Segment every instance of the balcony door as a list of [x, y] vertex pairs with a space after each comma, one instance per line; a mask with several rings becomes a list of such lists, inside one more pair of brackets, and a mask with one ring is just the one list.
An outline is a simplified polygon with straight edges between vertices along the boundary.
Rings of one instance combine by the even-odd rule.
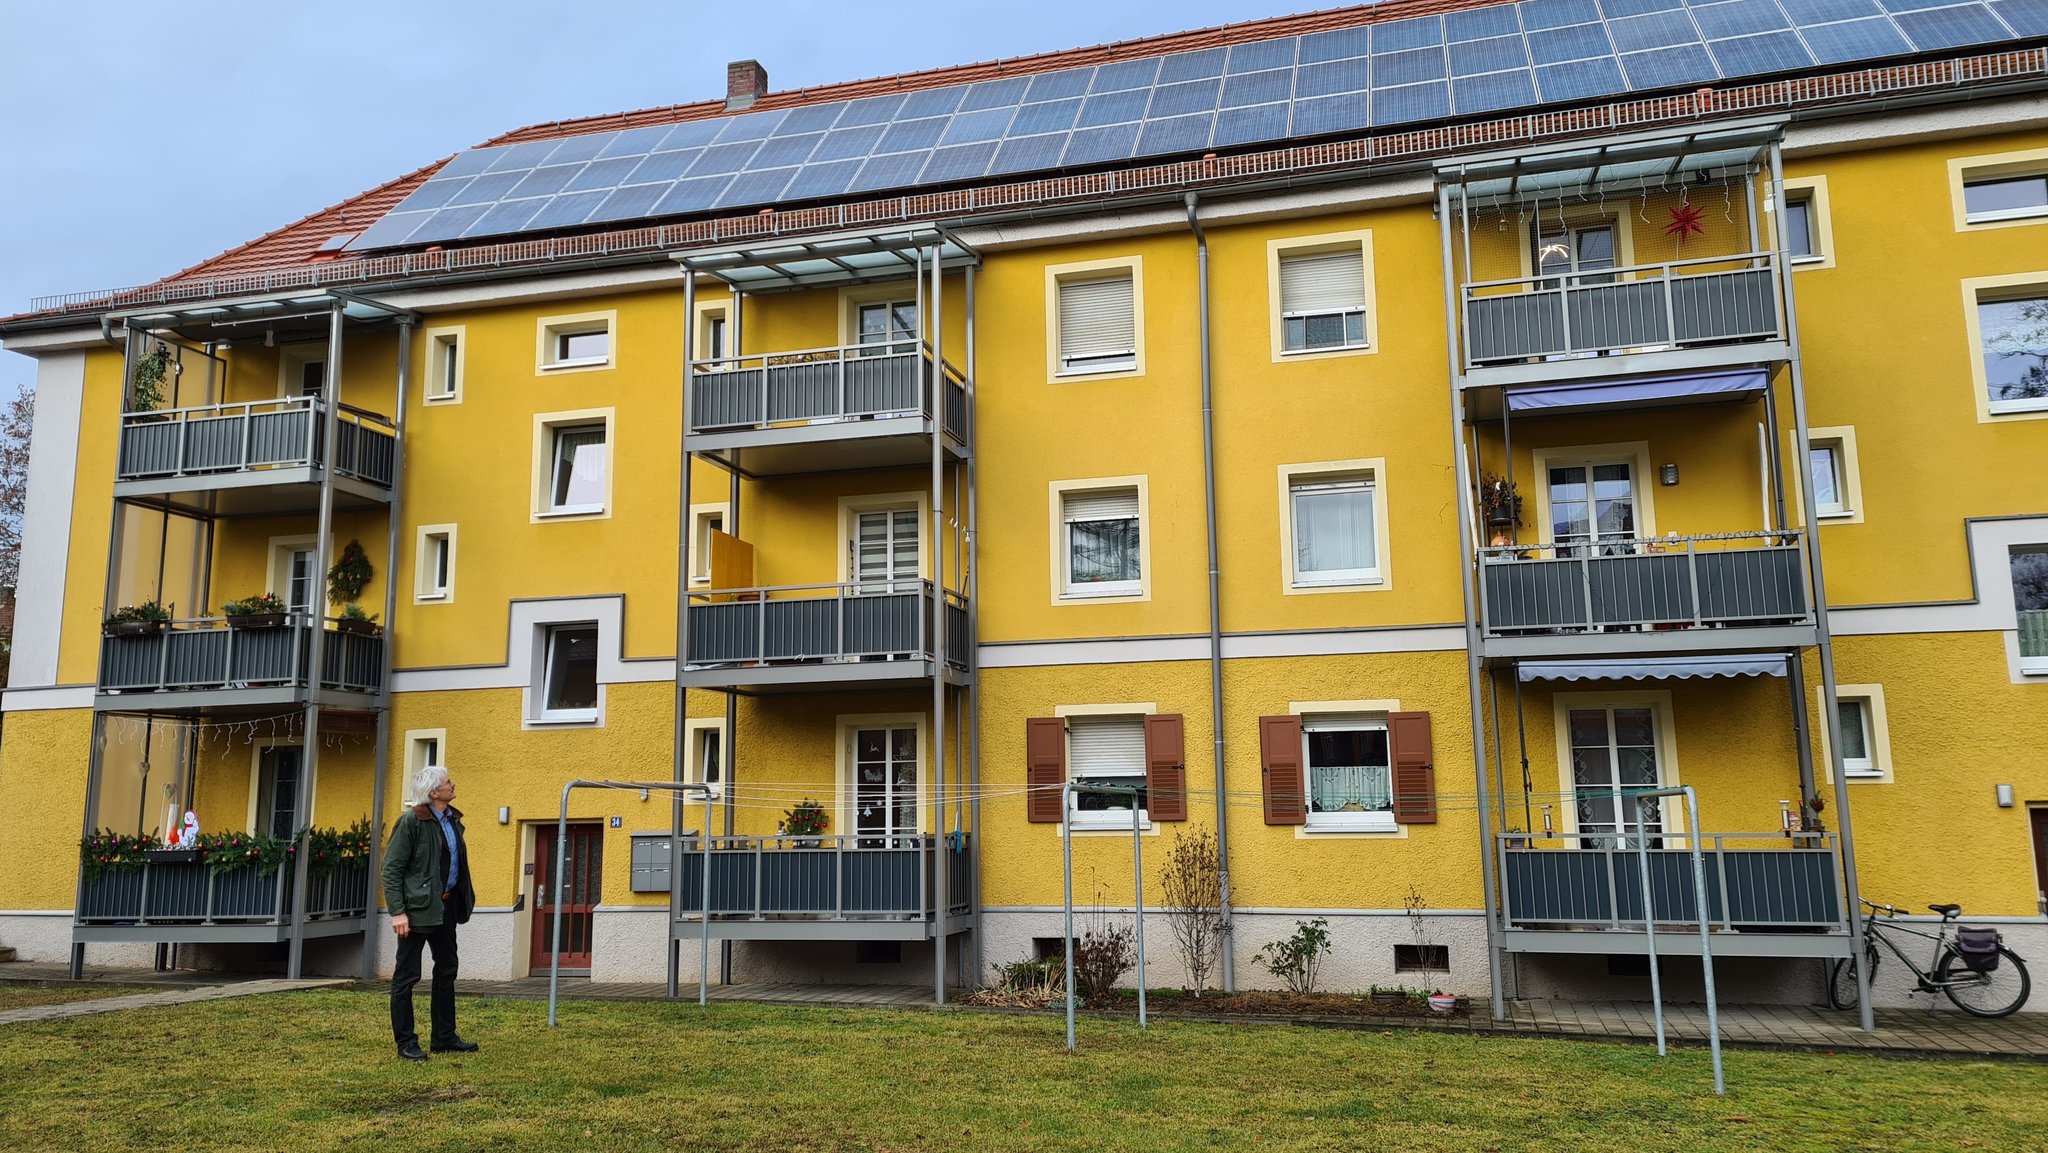
[[857, 329], [856, 338], [860, 348], [859, 355], [866, 356], [914, 352], [918, 336], [918, 311], [915, 301], [865, 303], [859, 306], [856, 315]]
[[1547, 278], [1541, 287], [1554, 290], [1562, 283], [1568, 286], [1613, 283], [1617, 252], [1614, 226], [1606, 222], [1591, 222], [1581, 225], [1569, 225], [1556, 221], [1540, 222], [1533, 233], [1533, 263], [1536, 275]]
[[557, 828], [549, 824], [536, 826], [534, 868], [535, 896], [531, 935], [530, 966], [535, 973], [550, 968], [554, 961], [554, 921], [558, 905], [562, 915], [559, 962], [563, 972], [588, 972], [591, 967], [595, 909], [601, 900], [604, 828], [597, 824], [569, 824], [561, 876], [556, 878]]
[[290, 837], [297, 831], [296, 804], [303, 759], [301, 747], [279, 745], [263, 749], [258, 760], [253, 832], [271, 837]]
[[1643, 806], [1640, 819], [1636, 800], [1624, 796], [1625, 790], [1659, 787], [1663, 781], [1655, 712], [1649, 707], [1573, 708], [1568, 715], [1573, 810], [1581, 847], [1596, 849], [1636, 849], [1638, 837], [1649, 836], [1651, 848], [1659, 847], [1663, 827], [1660, 802], [1654, 798]]
[[918, 733], [915, 725], [861, 727], [853, 730], [854, 830], [861, 848], [911, 847], [919, 829], [918, 758]]
[[1625, 555], [1634, 551], [1632, 543], [1638, 534], [1638, 496], [1632, 463], [1622, 462], [1551, 464], [1547, 470], [1551, 536], [1559, 557], [1578, 557], [1581, 548], [1590, 545], [1593, 555]]
[[919, 513], [915, 507], [860, 511], [854, 515], [853, 538], [849, 543], [850, 570], [857, 595], [915, 592], [919, 581]]

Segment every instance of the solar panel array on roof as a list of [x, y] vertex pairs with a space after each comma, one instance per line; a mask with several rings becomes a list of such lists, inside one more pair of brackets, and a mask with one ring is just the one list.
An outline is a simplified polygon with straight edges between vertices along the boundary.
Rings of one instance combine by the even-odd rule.
[[1485, 8], [921, 91], [473, 150], [460, 154], [347, 247], [352, 250], [434, 243], [877, 193], [1259, 145], [1556, 103], [1579, 102], [1889, 57], [2048, 36], [2048, 0], [1524, 0]]

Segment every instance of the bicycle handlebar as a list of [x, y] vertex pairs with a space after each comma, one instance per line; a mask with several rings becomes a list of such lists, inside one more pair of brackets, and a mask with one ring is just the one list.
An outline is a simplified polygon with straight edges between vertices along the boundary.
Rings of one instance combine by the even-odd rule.
[[1895, 906], [1888, 904], [1881, 905], [1866, 898], [1859, 898], [1861, 904], [1867, 906], [1874, 912], [1882, 912], [1889, 916], [1896, 915], [1898, 911]]

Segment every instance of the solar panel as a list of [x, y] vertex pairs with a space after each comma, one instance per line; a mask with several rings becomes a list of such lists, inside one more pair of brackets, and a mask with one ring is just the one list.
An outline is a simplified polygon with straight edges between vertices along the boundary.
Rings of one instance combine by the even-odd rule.
[[453, 157], [379, 221], [346, 243], [349, 251], [604, 224], [660, 216], [934, 186], [1223, 148], [1275, 146], [1294, 140], [1547, 104], [1590, 101], [1742, 78], [2048, 35], [2048, 0], [1512, 0], [1483, 8], [936, 88], [476, 149]]

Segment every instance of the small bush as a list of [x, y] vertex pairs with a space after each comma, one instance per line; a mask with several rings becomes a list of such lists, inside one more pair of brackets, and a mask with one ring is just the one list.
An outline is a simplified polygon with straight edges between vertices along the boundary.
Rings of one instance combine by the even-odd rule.
[[1321, 963], [1330, 951], [1328, 924], [1325, 918], [1297, 921], [1295, 932], [1290, 937], [1262, 946], [1253, 959], [1283, 981], [1292, 992], [1303, 995], [1315, 993]]
[[1119, 980], [1136, 966], [1135, 933], [1132, 926], [1120, 924], [1102, 924], [1084, 932], [1074, 947], [1074, 977], [1077, 993], [1091, 1006], [1107, 1000]]

